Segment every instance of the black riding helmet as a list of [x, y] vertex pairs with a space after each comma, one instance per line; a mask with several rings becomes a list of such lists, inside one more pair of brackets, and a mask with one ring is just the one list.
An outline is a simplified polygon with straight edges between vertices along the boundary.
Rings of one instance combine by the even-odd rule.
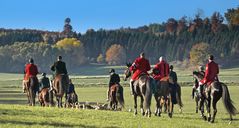
[[116, 71], [114, 69], [110, 69], [109, 73], [114, 73]]
[[31, 57], [29, 60], [29, 63], [34, 63], [34, 61]]

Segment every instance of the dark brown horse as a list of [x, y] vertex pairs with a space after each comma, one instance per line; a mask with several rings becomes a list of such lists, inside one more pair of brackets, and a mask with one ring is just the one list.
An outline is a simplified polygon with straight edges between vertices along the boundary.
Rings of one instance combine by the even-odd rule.
[[29, 77], [29, 80], [28, 81], [24, 81], [23, 83], [26, 89], [27, 96], [28, 98], [28, 102], [30, 106], [35, 106], [35, 101], [36, 93], [38, 90], [38, 83], [39, 85], [37, 77]]
[[173, 105], [172, 101], [171, 90], [168, 80], [163, 80], [159, 81], [155, 81], [156, 90], [154, 94], [154, 95], [156, 102], [156, 106], [155, 115], [157, 116], [161, 116], [162, 109], [163, 105], [162, 107], [163, 104], [161, 104], [161, 100], [165, 100], [163, 101], [167, 104], [166, 105], [168, 112], [168, 116], [171, 118], [172, 117]]
[[49, 88], [44, 88], [39, 92], [38, 97], [38, 98], [40, 105], [44, 107], [45, 106], [50, 106], [48, 105], [53, 106], [54, 102], [53, 104], [53, 97], [52, 90], [50, 93]]
[[118, 84], [115, 84], [111, 86], [110, 91], [110, 108], [113, 110], [117, 110], [118, 108], [118, 103], [120, 103], [120, 111], [123, 107], [124, 109], [124, 99], [123, 92], [123, 88], [122, 86]]
[[[164, 97], [166, 96], [162, 96], [158, 98], [155, 99], [157, 99], [156, 102], [156, 109], [155, 114], [156, 116], [160, 116], [160, 115], [162, 111], [162, 107], [164, 107], [164, 111], [165, 113], [169, 113], [171, 110], [172, 114], [174, 109], [169, 107], [173, 107], [174, 105], [170, 103], [171, 99], [169, 102], [169, 98], [168, 96]], [[177, 84], [174, 86], [178, 86], [175, 88], [177, 89], [176, 92], [176, 100], [179, 107], [179, 112], [182, 113], [182, 109], [183, 105], [181, 98], [181, 86]], [[159, 101], [160, 105], [161, 111], [160, 113], [156, 113], [158, 112], [157, 109], [157, 105]], [[172, 110], [167, 109], [169, 108]], [[169, 116], [171, 116], [170, 113]], [[156, 95], [155, 97], [157, 97]]]
[[[210, 86], [207, 86], [203, 93], [200, 103], [200, 109], [203, 104], [205, 100], [206, 104], [206, 106], [208, 114], [208, 118], [207, 119], [202, 110], [201, 112], [202, 116], [206, 121], [206, 119], [212, 123], [214, 122], [217, 111], [217, 109], [216, 105], [219, 99], [222, 97], [222, 100], [225, 107], [230, 116], [230, 121], [232, 121], [232, 115], [236, 115], [237, 111], [233, 104], [232, 100], [231, 100], [229, 91], [227, 87], [224, 83], [216, 81], [214, 82], [212, 82]], [[199, 81], [203, 79], [203, 77], [200, 72], [194, 71], [193, 73], [193, 77]], [[212, 99], [213, 114], [212, 119], [211, 116], [210, 109], [211, 105], [211, 101]]]
[[[134, 98], [134, 113], [136, 116], [137, 112], [137, 97], [140, 97], [141, 99], [141, 105], [140, 103], [141, 113], [143, 115], [145, 115], [149, 117], [151, 116], [151, 112], [150, 108], [152, 95], [151, 85], [153, 80], [154, 79], [150, 77], [146, 74], [141, 74], [138, 79], [134, 83], [134, 93], [135, 91]], [[130, 77], [132, 73], [131, 72], [129, 69], [129, 67], [132, 65], [129, 63], [125, 65], [127, 65], [127, 69], [125, 71], [124, 76], [125, 74], [124, 79], [125, 81]], [[144, 113], [144, 109], [145, 107], [146, 111]]]
[[53, 91], [56, 97], [57, 102], [57, 106], [59, 107], [63, 107], [62, 104], [62, 98], [64, 95], [65, 93], [65, 103], [67, 103], [67, 91], [69, 83], [69, 80], [68, 75], [62, 74], [58, 75], [57, 75], [53, 81], [53, 90], [55, 91]]

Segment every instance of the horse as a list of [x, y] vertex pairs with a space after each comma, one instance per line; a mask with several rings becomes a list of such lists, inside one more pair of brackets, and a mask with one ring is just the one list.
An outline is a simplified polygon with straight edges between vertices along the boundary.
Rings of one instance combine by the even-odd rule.
[[66, 107], [72, 107], [73, 108], [77, 106], [78, 102], [78, 95], [74, 92], [73, 92], [69, 94], [68, 95]]
[[36, 77], [29, 77], [29, 80], [27, 81], [23, 80], [23, 87], [24, 85], [26, 90], [28, 101], [29, 106], [35, 106], [35, 101], [36, 93], [38, 90], [38, 78]]
[[52, 91], [49, 91], [49, 88], [44, 88], [39, 92], [38, 97], [38, 98], [40, 105], [44, 107], [45, 106], [50, 106], [48, 105], [53, 106], [54, 102], [53, 104], [53, 95]]
[[62, 104], [62, 98], [64, 95], [65, 93], [65, 102], [66, 100], [65, 104], [67, 101], [67, 92], [69, 81], [68, 75], [64, 74], [58, 74], [60, 75], [56, 75], [54, 80], [53, 81], [53, 90], [55, 91], [53, 91], [57, 101], [57, 106], [59, 107], [63, 107]]
[[[219, 99], [222, 97], [222, 100], [225, 107], [230, 116], [230, 123], [233, 119], [232, 120], [232, 115], [236, 115], [237, 111], [233, 104], [233, 101], [231, 100], [229, 91], [227, 85], [223, 83], [218, 81], [213, 81], [210, 86], [206, 87], [202, 96], [200, 103], [200, 109], [203, 104], [205, 100], [206, 102], [206, 106], [208, 114], [208, 117], [205, 116], [202, 110], [201, 111], [202, 117], [209, 122], [214, 123], [215, 117], [217, 112], [217, 108], [216, 105]], [[196, 71], [193, 72], [193, 77], [199, 81], [203, 79], [204, 76], [200, 73]], [[211, 116], [210, 110], [211, 105], [211, 101], [212, 99], [213, 115], [211, 119]]]
[[[149, 77], [148, 74], [142, 74], [137, 78], [139, 79], [134, 82], [134, 90], [135, 94], [133, 95], [134, 97], [134, 115], [137, 115], [137, 97], [140, 97], [141, 99], [140, 107], [141, 109], [141, 114], [146, 116], [151, 117], [151, 112], [150, 108], [152, 95], [151, 85], [153, 80], [153, 78]], [[129, 69], [132, 64], [128, 63], [126, 64], [127, 68], [124, 73], [124, 81], [126, 81], [131, 75], [132, 74], [130, 70]], [[145, 107], [146, 111], [144, 113], [144, 109]]]
[[[199, 92], [197, 88], [194, 88], [195, 87], [197, 86], [195, 85], [199, 85], [199, 83], [197, 79], [194, 79], [194, 87], [192, 88], [192, 99], [194, 99], [196, 104], [196, 107], [195, 112], [198, 113], [198, 109], [199, 110], [204, 112], [204, 103], [206, 102], [200, 102], [203, 104], [199, 105], [199, 101], [202, 100], [200, 99], [204, 97], [201, 97]], [[204, 77], [203, 75], [202, 77]]]
[[115, 84], [111, 86], [110, 89], [110, 95], [109, 93], [110, 97], [110, 108], [113, 110], [117, 110], [118, 106], [118, 102], [119, 102], [121, 106], [120, 109], [124, 108], [124, 99], [123, 92], [123, 88], [122, 86], [118, 84]]
[[[181, 86], [177, 84], [176, 83], [177, 88], [176, 93], [176, 100], [179, 107], [179, 112], [182, 113], [182, 109], [183, 105], [181, 98]], [[168, 105], [170, 108], [169, 100], [168, 102], [168, 97], [163, 97], [163, 96], [157, 100], [159, 101], [161, 107], [161, 111], [162, 111], [162, 107], [164, 107], [164, 113], [167, 113], [168, 111]], [[155, 114], [157, 117], [156, 111]], [[156, 102], [157, 104], [157, 101]], [[157, 109], [157, 106], [156, 107]]]

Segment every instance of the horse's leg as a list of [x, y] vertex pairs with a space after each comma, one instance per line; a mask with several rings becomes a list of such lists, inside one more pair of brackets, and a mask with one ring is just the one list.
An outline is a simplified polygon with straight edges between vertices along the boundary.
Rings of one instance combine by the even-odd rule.
[[207, 107], [208, 119], [206, 120], [210, 121], [211, 119], [211, 99], [210, 94], [207, 99]]
[[168, 106], [167, 107], [168, 111], [168, 115], [171, 119], [172, 118], [173, 106], [172, 99], [171, 94], [167, 100], [168, 100]]
[[166, 97], [164, 97], [164, 102], [163, 103], [164, 109], [164, 113], [166, 113], [169, 108], [168, 107], [168, 98]]
[[154, 95], [156, 103], [155, 116], [160, 116], [159, 108], [160, 106], [160, 100], [158, 95], [156, 94]]
[[213, 116], [211, 122], [211, 123], [215, 123], [214, 122], [217, 111], [217, 109], [216, 105], [219, 99], [217, 99], [213, 98], [212, 101], [213, 112]]
[[202, 95], [200, 98], [199, 108], [201, 112], [201, 117], [205, 120], [206, 120], [206, 116], [204, 114], [204, 105], [205, 99]]
[[199, 97], [197, 96], [195, 97], [196, 107], [196, 113], [198, 113], [198, 109], [200, 109], [198, 107]]
[[137, 115], [137, 95], [134, 95], [134, 115]]
[[144, 117], [145, 114], [143, 106], [144, 99], [143, 96], [140, 96], [140, 107], [141, 113]]
[[60, 99], [57, 95], [56, 99], [57, 101], [57, 105], [59, 109], [60, 107]]

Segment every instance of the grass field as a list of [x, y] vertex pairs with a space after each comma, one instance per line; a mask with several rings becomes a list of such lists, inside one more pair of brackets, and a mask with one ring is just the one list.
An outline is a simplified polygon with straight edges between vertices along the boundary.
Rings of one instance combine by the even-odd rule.
[[[141, 115], [134, 116], [132, 112], [128, 112], [128, 110], [133, 108], [133, 99], [129, 94], [128, 82], [123, 82], [125, 98], [125, 109], [121, 112], [117, 111], [89, 110], [57, 108], [53, 107], [45, 108], [39, 106], [33, 107], [26, 106], [26, 98], [25, 94], [21, 93], [21, 84], [22, 74], [9, 74], [1, 73], [0, 78], [0, 128], [11, 127], [85, 127], [89, 128], [102, 127], [109, 127], [142, 128], [203, 128], [205, 127], [210, 128], [239, 128], [239, 119], [238, 115], [234, 117], [234, 120], [230, 126], [228, 123], [229, 116], [226, 112], [221, 101], [218, 102], [218, 112], [216, 118], [215, 123], [211, 124], [202, 120], [199, 114], [195, 114], [195, 105], [194, 100], [191, 99], [191, 86], [182, 86], [182, 99], [184, 104], [183, 113], [178, 113], [178, 106], [175, 106], [175, 111], [172, 119], [168, 118], [167, 114], [163, 114], [159, 117], [152, 116], [151, 118], [142, 117]], [[100, 102], [105, 102], [106, 96], [107, 84], [108, 80], [106, 76], [89, 76], [85, 75], [83, 76], [75, 75], [71, 77], [76, 85], [76, 90], [79, 97], [79, 101]], [[239, 67], [234, 69], [226, 69], [221, 71], [220, 78], [223, 82], [229, 83], [229, 89], [231, 97], [234, 102], [237, 109], [239, 109], [239, 85], [238, 87], [239, 79]], [[178, 70], [179, 81], [191, 83], [192, 79], [189, 71], [184, 71]], [[153, 98], [151, 107], [153, 112], [155, 107], [155, 102]]]

